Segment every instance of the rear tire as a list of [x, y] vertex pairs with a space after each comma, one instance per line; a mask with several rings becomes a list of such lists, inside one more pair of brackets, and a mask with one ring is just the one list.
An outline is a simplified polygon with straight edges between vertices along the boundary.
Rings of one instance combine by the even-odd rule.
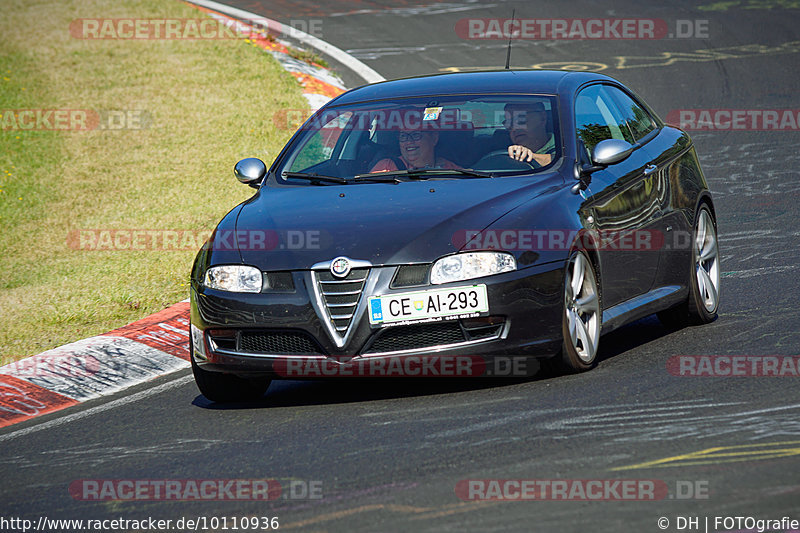
[[698, 325], [712, 322], [717, 316], [717, 311], [719, 304], [720, 273], [719, 254], [716, 226], [716, 222], [708, 206], [702, 204], [696, 217], [693, 239], [692, 263], [689, 284], [689, 295], [686, 301], [675, 307], [657, 313], [659, 320], [666, 326], [673, 329], [677, 329], [689, 325]]
[[263, 397], [271, 383], [271, 378], [243, 378], [230, 374], [203, 370], [195, 361], [192, 352], [190, 356], [193, 374], [197, 385], [201, 393], [209, 400], [220, 403], [256, 401]]
[[585, 252], [577, 251], [572, 254], [567, 264], [564, 291], [564, 312], [562, 316], [562, 328], [563, 340], [561, 353], [550, 360], [552, 369], [559, 372], [574, 373], [588, 370], [595, 367], [601, 329], [601, 293], [594, 265]]

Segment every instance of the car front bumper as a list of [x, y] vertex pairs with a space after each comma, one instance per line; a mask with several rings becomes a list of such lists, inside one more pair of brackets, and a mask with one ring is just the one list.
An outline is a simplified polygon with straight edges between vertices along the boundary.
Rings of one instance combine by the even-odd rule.
[[[312, 271], [293, 271], [282, 274], [292, 277], [288, 288], [256, 294], [232, 293], [209, 289], [193, 279], [191, 294], [191, 319], [193, 331], [193, 355], [197, 364], [205, 370], [241, 374], [268, 374], [274, 378], [296, 379], [297, 375], [286, 374], [287, 366], [297, 368], [297, 362], [354, 366], [365, 361], [421, 357], [437, 358], [441, 362], [452, 356], [479, 358], [484, 361], [499, 357], [548, 357], [557, 353], [562, 342], [564, 263], [553, 262], [487, 277], [444, 285], [391, 288], [398, 266], [372, 267], [369, 271], [359, 302], [346, 333], [337, 337], [314, 288], [316, 280]], [[370, 296], [434, 289], [483, 283], [486, 287], [489, 304], [488, 316], [376, 327], [369, 324], [366, 300]]]

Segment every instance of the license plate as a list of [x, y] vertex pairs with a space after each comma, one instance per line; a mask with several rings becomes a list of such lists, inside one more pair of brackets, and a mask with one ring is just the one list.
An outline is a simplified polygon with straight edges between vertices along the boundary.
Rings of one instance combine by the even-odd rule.
[[378, 325], [463, 318], [470, 318], [488, 312], [488, 302], [486, 285], [475, 285], [463, 287], [447, 288], [369, 297], [369, 319], [371, 325]]

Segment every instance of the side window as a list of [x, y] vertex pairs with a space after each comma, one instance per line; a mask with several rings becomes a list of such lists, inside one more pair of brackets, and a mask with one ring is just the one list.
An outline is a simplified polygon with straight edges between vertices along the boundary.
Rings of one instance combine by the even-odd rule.
[[606, 89], [613, 97], [617, 103], [621, 113], [625, 120], [628, 127], [637, 141], [642, 138], [655, 129], [656, 125], [651, 116], [637, 103], [627, 94], [615, 87], [606, 87]]
[[575, 107], [576, 133], [586, 149], [586, 155], [590, 154], [596, 144], [603, 140], [610, 139], [617, 139], [624, 140], [632, 144], [635, 142], [625, 119], [620, 113], [612, 98], [606, 93], [607, 88], [601, 85], [592, 85], [582, 90], [576, 98]]
[[348, 111], [332, 117], [325, 116], [326, 122], [312, 136], [304, 145], [296, 156], [289, 169], [291, 171], [302, 171], [327, 161], [331, 158], [335, 147], [352, 113]]

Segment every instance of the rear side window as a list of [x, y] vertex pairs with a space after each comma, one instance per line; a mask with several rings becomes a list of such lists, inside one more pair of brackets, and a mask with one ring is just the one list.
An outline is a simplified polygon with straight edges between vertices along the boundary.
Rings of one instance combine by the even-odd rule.
[[655, 129], [656, 125], [652, 118], [645, 109], [632, 99], [629, 95], [615, 87], [606, 87], [605, 89], [616, 101], [623, 117], [634, 138], [638, 141]]

